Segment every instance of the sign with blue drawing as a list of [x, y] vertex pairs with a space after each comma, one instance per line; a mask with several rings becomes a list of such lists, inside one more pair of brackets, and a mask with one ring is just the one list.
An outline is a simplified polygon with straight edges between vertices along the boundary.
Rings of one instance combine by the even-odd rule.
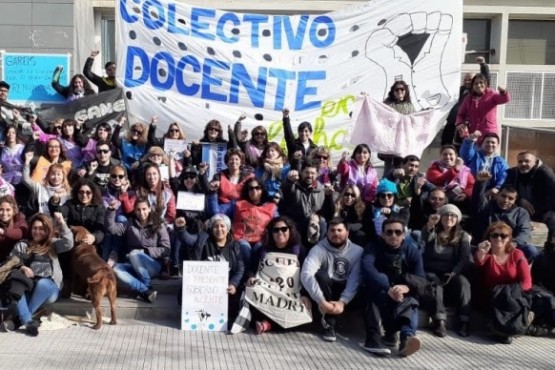
[[183, 268], [182, 304], [181, 327], [182, 330], [203, 331], [228, 331], [228, 296], [226, 291], [228, 286], [228, 281], [229, 265], [227, 261], [183, 261]]
[[2, 79], [10, 84], [9, 101], [15, 103], [63, 103], [66, 99], [56, 92], [51, 85], [53, 73], [57, 66], [63, 66], [63, 70], [60, 78], [60, 84], [66, 87], [69, 83], [69, 78], [68, 73], [70, 65], [70, 54], [48, 54], [14, 53], [4, 52], [2, 55]]

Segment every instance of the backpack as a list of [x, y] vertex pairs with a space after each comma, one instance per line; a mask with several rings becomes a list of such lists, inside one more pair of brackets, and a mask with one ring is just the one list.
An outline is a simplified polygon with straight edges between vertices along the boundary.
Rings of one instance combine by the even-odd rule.
[[494, 287], [491, 301], [492, 313], [492, 329], [497, 335], [508, 336], [521, 335], [525, 333], [529, 325], [528, 319], [528, 315], [530, 311], [530, 304], [519, 283], [499, 285]]

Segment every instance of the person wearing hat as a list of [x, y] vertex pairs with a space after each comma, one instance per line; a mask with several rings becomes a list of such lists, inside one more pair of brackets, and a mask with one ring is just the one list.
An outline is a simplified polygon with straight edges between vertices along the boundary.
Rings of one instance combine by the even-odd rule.
[[444, 300], [456, 302], [458, 311], [459, 325], [457, 332], [462, 337], [468, 336], [470, 313], [471, 287], [469, 281], [463, 274], [469, 265], [471, 250], [471, 236], [461, 228], [462, 214], [458, 207], [452, 204], [446, 204], [439, 209], [437, 213], [429, 216], [428, 221], [422, 231], [422, 239], [424, 243], [423, 256], [424, 267], [427, 279], [435, 285], [435, 294], [432, 300], [435, 304], [428, 310], [433, 319], [433, 331], [439, 337], [445, 337], [447, 333], [445, 325], [446, 315]]
[[388, 179], [383, 179], [379, 181], [376, 191], [377, 195], [372, 206], [372, 210], [374, 229], [372, 234], [376, 236], [381, 234], [382, 224], [386, 219], [393, 217], [402, 220], [406, 226], [410, 217], [409, 207], [401, 207], [394, 203], [396, 203], [398, 193], [396, 184]]

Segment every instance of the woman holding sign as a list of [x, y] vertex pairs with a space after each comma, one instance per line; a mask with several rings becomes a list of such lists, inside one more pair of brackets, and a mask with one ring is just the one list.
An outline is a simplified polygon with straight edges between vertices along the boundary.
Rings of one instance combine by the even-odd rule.
[[229, 281], [227, 291], [229, 295], [228, 305], [229, 319], [231, 323], [237, 315], [239, 308], [239, 301], [241, 294], [239, 291], [245, 270], [245, 265], [241, 253], [240, 241], [234, 240], [231, 230], [231, 221], [226, 215], [220, 214], [216, 214], [209, 219], [208, 224], [208, 232], [202, 231], [197, 234], [191, 234], [185, 229], [186, 223], [185, 218], [181, 217], [176, 219], [175, 226], [178, 236], [186, 248], [190, 248], [194, 260], [203, 261], [229, 261]]
[[[268, 280], [269, 275], [265, 274], [265, 270], [271, 265], [264, 261], [268, 261], [271, 253], [275, 253], [291, 255], [291, 261], [297, 261], [296, 265], [287, 263], [281, 268], [277, 268], [278, 264], [272, 264], [276, 268], [274, 272], [278, 274], [282, 273], [283, 276], [271, 277], [269, 282], [276, 281], [278, 290], [281, 285], [286, 285], [290, 288], [297, 288], [288, 294], [300, 296], [300, 301], [308, 311], [311, 309], [311, 300], [306, 296], [302, 296], [301, 287], [298, 277], [300, 273], [300, 269], [306, 255], [306, 250], [300, 243], [300, 236], [293, 221], [284, 215], [273, 219], [267, 225], [262, 248], [258, 249], [253, 257], [251, 265], [248, 272], [247, 287], [251, 289], [257, 285], [260, 281]], [[256, 304], [251, 304], [253, 319], [257, 334], [261, 334], [270, 330], [276, 322], [256, 308]]]

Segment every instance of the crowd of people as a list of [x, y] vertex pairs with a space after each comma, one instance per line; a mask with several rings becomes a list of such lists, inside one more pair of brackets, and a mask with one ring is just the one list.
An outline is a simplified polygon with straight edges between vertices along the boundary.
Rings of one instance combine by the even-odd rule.
[[[435, 335], [446, 336], [446, 303], [457, 308], [458, 335], [465, 337], [471, 332], [473, 310], [482, 310], [493, 319], [492, 330], [501, 342], [510, 343], [513, 336], [530, 330], [537, 335], [552, 330], [555, 306], [546, 308], [555, 280], [550, 263], [555, 245], [555, 174], [531, 150], [517, 154], [518, 165], [511, 168], [499, 153], [500, 140], [495, 108], [511, 99], [505, 88], [490, 89], [488, 75], [467, 76], [449, 128], [454, 137], [442, 146], [436, 161], [424, 169], [419, 157], [382, 155], [387, 164], [382, 177], [371, 162], [372, 149], [362, 142], [334, 164], [329, 150], [312, 142], [312, 124], [302, 121], [295, 137], [288, 110], [283, 110], [283, 126], [286, 148], [268, 140], [267, 128], [260, 124], [248, 132], [242, 128], [243, 115], [225, 135], [223, 124], [215, 119], [206, 124], [203, 137], [196, 141], [183, 131], [179, 122], [170, 123], [166, 132], [160, 133], [155, 115], [149, 123], [133, 122], [124, 133], [125, 119], [99, 124], [89, 136], [82, 122], [67, 118], [44, 123], [37, 115], [23, 113], [8, 103], [9, 83], [0, 81], [0, 98], [3, 145], [0, 157], [0, 237], [2, 304], [9, 311], [1, 326], [8, 331], [25, 324], [27, 334], [37, 336], [39, 327], [32, 315], [44, 304], [68, 292], [71, 264], [68, 251], [75, 245], [70, 227], [83, 226], [89, 233], [80, 241], [97, 246], [98, 253], [114, 270], [120, 284], [147, 302], [155, 302], [158, 293], [150, 286], [153, 278], [180, 277], [182, 260], [229, 261], [229, 318], [232, 323], [242, 308], [241, 294], [257, 282], [260, 262], [272, 252], [294, 255], [298, 260], [300, 302], [322, 326], [324, 340], [335, 341], [335, 318], [352, 306], [363, 311], [366, 332], [365, 351], [387, 356], [396, 345], [402, 357], [411, 355], [422, 346], [417, 334], [419, 307], [429, 313]], [[54, 72], [52, 86], [70, 102], [93, 92], [89, 81], [103, 91], [115, 87], [115, 63], [106, 63], [106, 78], [90, 72], [97, 52], [92, 52], [81, 74], [75, 75], [67, 87], [59, 85], [60, 68]], [[519, 292], [528, 304], [527, 314], [520, 329], [493, 320], [503, 308], [499, 301], [514, 299]], [[209, 179], [207, 164], [201, 161], [201, 143], [222, 143], [228, 147], [224, 160], [227, 168]], [[405, 115], [414, 112], [406, 82], [394, 82], [385, 104]], [[176, 209], [176, 199], [181, 192], [204, 196], [204, 209]], [[549, 231], [543, 254], [530, 241], [533, 222], [545, 223]], [[252, 325], [259, 334], [277, 326], [271, 317], [255, 310]], [[191, 140], [181, 153], [163, 151], [165, 139]]]

